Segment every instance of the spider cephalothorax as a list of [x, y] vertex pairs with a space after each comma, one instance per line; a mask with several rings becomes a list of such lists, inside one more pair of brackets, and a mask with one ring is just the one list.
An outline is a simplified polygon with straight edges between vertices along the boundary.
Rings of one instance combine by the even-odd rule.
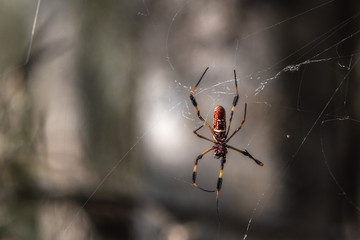
[[[240, 130], [244, 123], [246, 118], [246, 113], [247, 105], [245, 102], [245, 107], [244, 116], [243, 120], [239, 128], [238, 128], [228, 137], [230, 130], [232, 120], [235, 107], [237, 104], [239, 97], [236, 74], [235, 69], [234, 72], [236, 95], [233, 101], [233, 105], [230, 116], [228, 129], [226, 131], [226, 116], [225, 109], [221, 106], [216, 106], [214, 110], [213, 124], [212, 128], [207, 122], [201, 115], [199, 110], [197, 106], [197, 103], [193, 95], [197, 87], [208, 69], [207, 67], [206, 69], [190, 94], [190, 99], [196, 110], [199, 118], [204, 124], [194, 131], [194, 134], [201, 138], [214, 143], [213, 147], [212, 147], [204, 152], [196, 158], [192, 178], [192, 184], [196, 187], [204, 191], [213, 192], [213, 191], [204, 189], [200, 187], [196, 184], [197, 166], [198, 162], [204, 155], [213, 150], [214, 150], [214, 157], [218, 159], [220, 158], [221, 169], [220, 172], [217, 185], [217, 202], [222, 184], [223, 169], [226, 162], [226, 156], [228, 147], [229, 148], [241, 153], [246, 156], [255, 161], [258, 165], [263, 166], [264, 164], [260, 161], [256, 159], [246, 150], [242, 150], [232, 147], [226, 143]], [[205, 124], [210, 130], [214, 139], [212, 140], [197, 133]]]
[[214, 148], [215, 152], [214, 150], [214, 157], [218, 159], [218, 158], [222, 157], [226, 157], [227, 151], [227, 147], [225, 143], [221, 142], [217, 143], [215, 143]]

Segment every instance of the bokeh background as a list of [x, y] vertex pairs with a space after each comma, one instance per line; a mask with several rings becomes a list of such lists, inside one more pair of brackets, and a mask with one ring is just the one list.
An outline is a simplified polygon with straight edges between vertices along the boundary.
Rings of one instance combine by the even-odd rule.
[[[360, 239], [360, 150], [360, 75], [359, 56], [360, 4], [356, 1], [270, 1], [228, 0], [224, 1], [148, 0], [127, 1], [61, 0], [1, 0], [0, 8], [0, 239], [77, 239], [166, 239], [171, 240], [210, 239]], [[190, 184], [195, 157], [212, 145], [194, 136], [192, 131], [202, 125], [189, 101], [189, 93], [208, 65], [210, 69], [195, 94], [201, 113], [210, 123], [215, 105], [223, 105], [229, 113], [234, 95], [233, 69], [237, 69], [240, 97], [232, 125], [233, 129], [241, 124], [245, 101], [248, 106], [247, 119], [242, 129], [231, 141], [231, 145], [248, 151], [266, 165], [261, 168], [237, 152], [229, 152], [224, 172], [224, 180], [219, 202], [220, 223], [216, 210], [215, 194], [200, 191]], [[215, 189], [220, 163], [209, 154], [198, 163], [198, 184], [204, 187]], [[199, 132], [211, 138], [208, 129], [204, 128]]]

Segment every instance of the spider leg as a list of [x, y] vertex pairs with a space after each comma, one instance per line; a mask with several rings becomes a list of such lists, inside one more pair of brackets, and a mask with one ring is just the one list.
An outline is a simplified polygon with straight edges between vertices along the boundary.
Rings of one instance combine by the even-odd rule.
[[237, 130], [235, 130], [233, 134], [228, 138], [227, 139], [225, 142], [227, 143], [242, 127], [246, 119], [246, 114], [247, 110], [246, 112], [247, 108], [247, 104], [245, 103], [244, 117], [242, 122], [240, 126]]
[[215, 149], [215, 147], [213, 147], [209, 149], [204, 152], [196, 158], [193, 171], [192, 178], [192, 183], [193, 185], [201, 190], [205, 191], [206, 192], [216, 192], [213, 190], [207, 190], [201, 187], [196, 184], [197, 168], [198, 161], [206, 154], [211, 151]]
[[230, 131], [230, 128], [234, 112], [236, 106], [239, 98], [239, 95], [237, 82], [236, 71], [234, 70], [235, 87], [236, 89], [236, 96], [234, 98], [233, 102], [233, 106], [231, 112], [229, 123], [228, 129], [226, 133], [225, 137], [226, 139]]
[[218, 204], [219, 193], [221, 189], [222, 185], [223, 178], [222, 177], [223, 173], [223, 169], [226, 162], [226, 158], [224, 157], [222, 157], [221, 160], [221, 167], [219, 176], [217, 184], [217, 198], [216, 196], [217, 204]]
[[220, 222], [219, 207], [219, 195], [222, 185], [223, 178], [222, 177], [223, 173], [223, 169], [226, 162], [226, 157], [222, 157], [221, 160], [221, 167], [219, 176], [217, 184], [217, 192], [216, 190], [217, 194], [216, 199], [217, 213], [219, 222]]
[[233, 147], [228, 145], [225, 145], [229, 148], [241, 153], [246, 156], [250, 158], [255, 161], [258, 165], [263, 166], [265, 165], [260, 161], [256, 159], [246, 150], [244, 150], [244, 151]]
[[215, 143], [216, 142], [212, 140], [201, 135], [196, 132], [198, 131], [205, 125], [203, 125], [201, 126], [192, 132], [198, 136], [198, 137], [211, 142]]
[[215, 134], [212, 128], [209, 124], [201, 115], [199, 109], [198, 109], [196, 100], [194, 96], [193, 97], [194, 92], [203, 78], [205, 74], [209, 68], [208, 66], [203, 73], [201, 77], [190, 94], [190, 99], [197, 112], [197, 114], [200, 120], [204, 122], [204, 124], [208, 126], [214, 137], [215, 135]]

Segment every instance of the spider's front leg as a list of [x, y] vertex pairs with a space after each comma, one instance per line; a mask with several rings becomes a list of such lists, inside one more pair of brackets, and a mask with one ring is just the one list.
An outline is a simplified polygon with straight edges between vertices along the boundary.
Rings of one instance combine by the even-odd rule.
[[217, 184], [217, 195], [216, 199], [218, 203], [219, 194], [220, 190], [221, 190], [223, 178], [222, 178], [224, 166], [226, 162], [226, 158], [225, 157], [221, 157], [221, 167], [219, 176]]
[[192, 178], [192, 184], [196, 187], [204, 191], [209, 192], [215, 192], [212, 190], [207, 190], [201, 187], [196, 184], [197, 170], [197, 165], [199, 160], [206, 154], [211, 151], [215, 149], [215, 147], [213, 147], [209, 149], [204, 152], [196, 158], [193, 171]]

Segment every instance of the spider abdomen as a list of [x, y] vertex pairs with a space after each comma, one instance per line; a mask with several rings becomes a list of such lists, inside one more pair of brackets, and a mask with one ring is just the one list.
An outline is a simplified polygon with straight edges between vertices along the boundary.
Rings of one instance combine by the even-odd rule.
[[225, 110], [222, 106], [218, 105], [220, 106], [216, 106], [214, 110], [213, 125], [213, 130], [216, 136], [216, 138], [221, 139], [225, 137], [226, 131], [226, 117]]

